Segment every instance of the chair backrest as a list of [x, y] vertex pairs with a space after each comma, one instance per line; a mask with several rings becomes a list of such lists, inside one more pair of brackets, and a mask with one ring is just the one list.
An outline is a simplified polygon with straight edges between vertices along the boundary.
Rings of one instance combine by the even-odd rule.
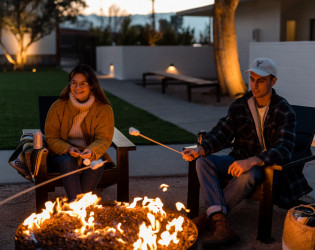
[[48, 112], [50, 107], [58, 98], [58, 96], [39, 96], [38, 99], [39, 108], [40, 124], [40, 128], [43, 134], [45, 132], [44, 130], [46, 118]]
[[300, 152], [305, 150], [309, 150], [312, 144], [315, 132], [315, 108], [313, 107], [307, 107], [303, 106], [291, 105], [295, 112], [297, 121], [296, 131], [295, 152]]

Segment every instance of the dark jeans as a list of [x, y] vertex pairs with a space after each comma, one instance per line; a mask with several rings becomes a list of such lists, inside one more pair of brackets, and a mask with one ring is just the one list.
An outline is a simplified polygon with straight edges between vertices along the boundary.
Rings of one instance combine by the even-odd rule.
[[[228, 167], [236, 160], [229, 156], [224, 156], [210, 155], [208, 156], [200, 157], [196, 162], [196, 169], [202, 193], [204, 197], [207, 209], [207, 215], [209, 216], [213, 213], [220, 212], [227, 214], [230, 210], [240, 202], [251, 194], [257, 184], [261, 183], [262, 175], [262, 168], [258, 166], [255, 166], [248, 171], [243, 173], [240, 177], [233, 177], [228, 174]], [[221, 185], [220, 179], [230, 179], [223, 189]]]
[[[102, 177], [104, 170], [104, 165], [96, 170], [88, 169], [80, 173], [76, 173], [63, 178], [62, 177], [62, 182], [66, 192], [69, 201], [73, 201], [78, 194], [86, 193], [95, 190]], [[64, 174], [78, 169], [79, 167], [77, 161], [77, 159], [73, 157], [68, 154], [52, 156], [48, 158], [49, 167], [49, 171], [56, 170], [61, 173], [59, 174]]]

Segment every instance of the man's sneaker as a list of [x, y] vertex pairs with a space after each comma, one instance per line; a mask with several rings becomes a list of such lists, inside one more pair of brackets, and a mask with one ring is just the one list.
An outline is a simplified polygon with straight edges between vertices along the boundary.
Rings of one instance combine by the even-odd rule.
[[211, 228], [211, 220], [210, 222], [209, 218], [206, 213], [204, 213], [199, 216], [193, 219], [192, 220], [196, 226], [198, 230], [199, 235], [200, 234], [207, 230]]
[[211, 216], [213, 230], [207, 235], [202, 239], [204, 239], [202, 243], [204, 249], [212, 249], [219, 246], [224, 245], [230, 245], [238, 241], [240, 238], [228, 224], [226, 220], [226, 215], [222, 213], [216, 213]]
[[32, 181], [33, 183], [33, 180], [31, 174], [29, 170], [24, 162], [17, 159], [8, 163], [19, 172], [22, 176], [28, 180]]

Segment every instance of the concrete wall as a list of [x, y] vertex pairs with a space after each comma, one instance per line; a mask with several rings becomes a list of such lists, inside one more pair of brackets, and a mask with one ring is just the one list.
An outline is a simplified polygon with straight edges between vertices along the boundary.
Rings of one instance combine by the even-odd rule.
[[[260, 1], [256, 1], [246, 2], [240, 3], [236, 11], [235, 19], [235, 23], [237, 35], [238, 48], [239, 56], [239, 60], [242, 73], [247, 69], [248, 64], [249, 50], [249, 46], [250, 42], [280, 41], [280, 31], [281, 17], [280, 19], [281, 5], [279, 1], [258, 0]], [[256, 37], [253, 37], [253, 34], [256, 29]]]
[[291, 104], [315, 107], [315, 42], [275, 42], [253, 43], [250, 44], [250, 51], [249, 62], [253, 61], [257, 57], [268, 57], [274, 60], [278, 68], [278, 81], [275, 86], [275, 90], [282, 96], [286, 98]]
[[109, 67], [111, 63], [114, 65], [115, 73], [115, 78], [122, 79], [142, 79], [142, 73], [148, 71], [161, 70], [165, 71], [173, 63], [180, 74], [204, 78], [216, 78], [216, 70], [213, 53], [213, 47], [173, 46], [115, 46], [102, 46], [97, 48], [97, 70], [105, 74], [109, 74]]
[[309, 41], [310, 39], [311, 22], [310, 21], [311, 19], [315, 19], [315, 0], [282, 0], [282, 24], [281, 41], [285, 41], [286, 21], [289, 20], [296, 20], [296, 41]]
[[[240, 3], [236, 10], [235, 21], [238, 43], [239, 59], [242, 72], [244, 72], [248, 64], [249, 48], [249, 43], [254, 42], [272, 42], [285, 41], [286, 35], [286, 20], [296, 20], [296, 41], [310, 41], [310, 20], [315, 18], [315, 0], [254, 0], [250, 1], [245, 1]], [[258, 38], [256, 41], [253, 37], [253, 31], [258, 29]]]

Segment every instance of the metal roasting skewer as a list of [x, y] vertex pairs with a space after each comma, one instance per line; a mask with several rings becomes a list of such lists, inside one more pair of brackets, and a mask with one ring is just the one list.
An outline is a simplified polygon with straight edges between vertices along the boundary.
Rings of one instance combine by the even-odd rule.
[[129, 130], [129, 134], [135, 136], [140, 136], [144, 138], [157, 144], [167, 148], [182, 155], [182, 153], [170, 147], [156, 141], [141, 134], [140, 131], [132, 127], [130, 127]]
[[41, 183], [27, 189], [8, 198], [1, 201], [0, 202], [0, 206], [26, 193], [36, 189], [37, 188], [47, 184], [54, 181], [65, 177], [85, 170], [90, 168], [90, 169], [94, 170], [102, 166], [103, 166], [104, 163], [109, 162], [106, 160], [104, 161], [95, 161], [94, 160], [95, 164], [91, 163], [91, 165], [75, 170], [62, 175], [58, 176], [54, 178]]

